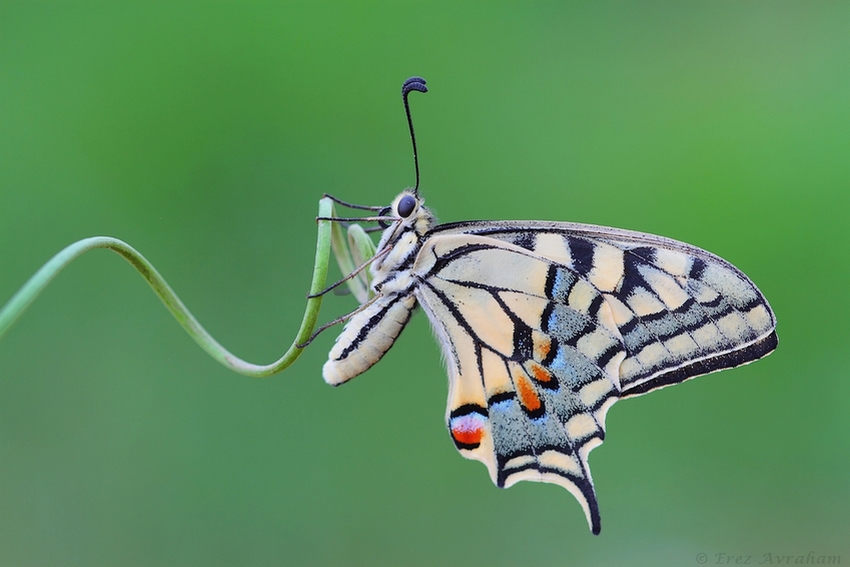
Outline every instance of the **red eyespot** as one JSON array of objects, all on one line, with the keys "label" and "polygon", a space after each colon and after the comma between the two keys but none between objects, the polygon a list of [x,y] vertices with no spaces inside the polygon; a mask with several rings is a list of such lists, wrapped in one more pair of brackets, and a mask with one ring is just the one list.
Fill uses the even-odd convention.
[{"label": "red eyespot", "polygon": [[473,449],[479,446],[486,432],[485,425],[486,418],[478,413],[471,413],[465,415],[452,418],[450,422],[450,431],[454,441],[459,448],[469,449]]}]

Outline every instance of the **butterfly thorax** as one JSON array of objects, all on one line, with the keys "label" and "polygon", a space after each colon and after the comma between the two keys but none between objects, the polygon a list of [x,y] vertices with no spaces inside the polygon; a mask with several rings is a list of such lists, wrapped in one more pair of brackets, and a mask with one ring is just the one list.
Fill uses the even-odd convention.
[{"label": "butterfly thorax", "polygon": [[409,289],[413,282],[411,278],[411,269],[427,233],[433,228],[436,223],[433,213],[423,205],[424,201],[409,191],[404,191],[395,198],[388,211],[389,215],[398,219],[384,230],[376,251],[377,258],[370,267],[373,290],[378,294],[386,294]]}]

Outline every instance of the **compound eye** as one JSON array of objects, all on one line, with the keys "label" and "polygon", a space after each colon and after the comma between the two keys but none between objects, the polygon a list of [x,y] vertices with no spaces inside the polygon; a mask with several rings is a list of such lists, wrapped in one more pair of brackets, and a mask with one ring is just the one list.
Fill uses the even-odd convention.
[{"label": "compound eye", "polygon": [[[385,207],[379,211],[378,216],[389,216],[391,211],[390,207]],[[381,220],[377,223],[383,228],[388,228],[391,224],[389,221]]]},{"label": "compound eye", "polygon": [[401,198],[397,206],[397,212],[400,217],[405,218],[409,217],[412,213],[415,208],[416,204],[416,199],[410,195],[406,195]]}]

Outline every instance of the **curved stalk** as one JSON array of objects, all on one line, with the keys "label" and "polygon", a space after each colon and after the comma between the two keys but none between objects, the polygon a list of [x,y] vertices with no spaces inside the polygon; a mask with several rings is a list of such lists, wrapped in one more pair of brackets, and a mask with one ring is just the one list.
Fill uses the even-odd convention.
[{"label": "curved stalk", "polygon": [[[75,242],[58,253],[31,277],[0,311],[0,338],[14,322],[55,276],[74,259],[89,250],[104,248],[116,252],[131,264],[145,279],[169,311],[192,338],[212,357],[226,367],[245,376],[261,378],[270,376],[283,370],[293,363],[303,350],[295,345],[304,343],[311,335],[315,326],[322,300],[321,296],[308,299],[301,325],[292,345],[280,359],[268,365],[257,365],[243,360],[231,353],[214,339],[200,324],[149,261],[127,243],[113,237],[92,237]],[[331,221],[319,220],[316,254],[309,294],[314,295],[323,290],[326,283],[331,245]],[[319,203],[319,217],[333,217],[333,203],[329,198],[322,198]]]}]

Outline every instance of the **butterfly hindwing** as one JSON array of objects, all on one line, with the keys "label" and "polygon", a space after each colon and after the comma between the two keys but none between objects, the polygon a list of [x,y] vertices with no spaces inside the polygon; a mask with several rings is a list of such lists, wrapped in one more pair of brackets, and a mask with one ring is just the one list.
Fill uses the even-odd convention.
[{"label": "butterfly hindwing", "polygon": [[587,453],[604,439],[604,414],[619,395],[618,371],[626,349],[617,331],[612,314],[601,293],[568,268],[515,245],[480,236],[459,234],[434,237],[425,242],[413,271],[422,279],[416,293],[441,339],[450,375],[447,423],[454,442],[464,456],[485,462],[496,485],[506,487],[524,479],[557,483],[571,491],[582,505],[594,532],[599,530],[598,509],[587,462]]}]

